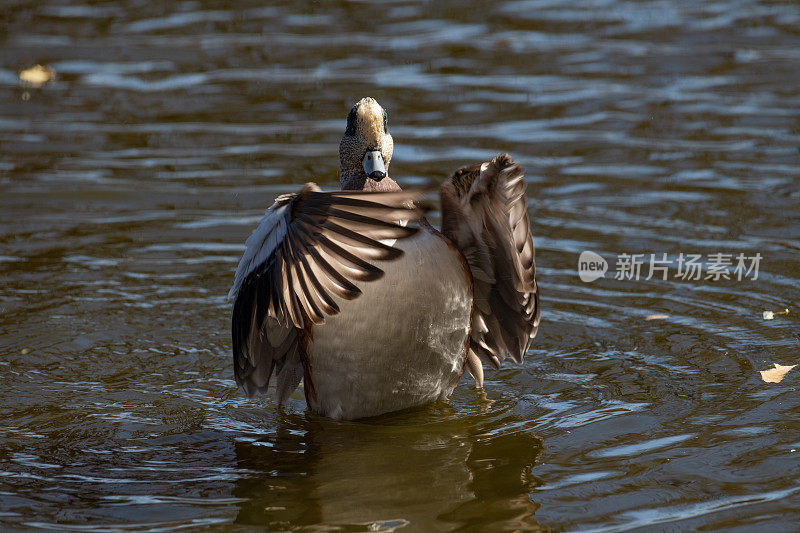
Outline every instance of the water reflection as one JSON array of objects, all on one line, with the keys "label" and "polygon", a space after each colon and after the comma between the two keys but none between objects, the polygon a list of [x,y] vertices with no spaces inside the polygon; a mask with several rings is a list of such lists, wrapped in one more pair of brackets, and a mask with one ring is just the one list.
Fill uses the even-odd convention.
[{"label": "water reflection", "polygon": [[537,506],[528,495],[536,484],[530,470],[542,450],[543,441],[531,433],[480,434],[477,428],[466,428],[454,418],[436,416],[433,412],[446,408],[439,406],[357,423],[326,420],[311,414],[281,417],[274,434],[253,440],[239,440],[234,444],[239,471],[247,472],[236,484],[232,495],[248,500],[240,504],[236,523],[277,529],[298,526],[327,525],[354,531],[388,530],[409,524],[418,528],[450,529],[461,526],[490,526],[496,530],[534,530],[539,528],[534,516]]}]

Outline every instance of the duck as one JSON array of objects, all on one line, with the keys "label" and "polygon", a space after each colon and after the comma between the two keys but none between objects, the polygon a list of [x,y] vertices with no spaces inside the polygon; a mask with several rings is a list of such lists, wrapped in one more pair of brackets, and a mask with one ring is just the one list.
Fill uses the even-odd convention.
[{"label": "duck", "polygon": [[394,149],[386,110],[374,99],[366,96],[351,107],[339,148],[341,190],[323,191],[313,183],[304,184],[298,192],[278,196],[247,240],[230,289],[234,379],[249,397],[266,392],[274,381],[276,403],[282,407],[301,383],[307,406],[321,416],[343,420],[367,418],[447,399],[465,372],[471,375],[477,388],[483,388],[485,364],[497,369],[506,358],[521,362],[538,330],[540,318],[539,294],[535,269],[535,252],[527,208],[525,172],[507,153],[456,170],[439,187],[441,230],[427,222],[426,190],[402,188],[388,175]]}]

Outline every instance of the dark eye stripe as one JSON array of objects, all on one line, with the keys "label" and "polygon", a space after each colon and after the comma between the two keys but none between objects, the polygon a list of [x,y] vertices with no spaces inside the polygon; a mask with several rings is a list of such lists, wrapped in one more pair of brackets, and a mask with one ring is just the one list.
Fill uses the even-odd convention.
[{"label": "dark eye stripe", "polygon": [[356,133],[357,109],[357,106],[354,105],[351,109],[348,115],[347,120],[347,124],[345,134],[349,136],[354,136]]},{"label": "dark eye stripe", "polygon": [[384,121],[383,119],[384,130],[384,133],[388,133],[388,115],[386,111],[384,109],[383,114]]}]

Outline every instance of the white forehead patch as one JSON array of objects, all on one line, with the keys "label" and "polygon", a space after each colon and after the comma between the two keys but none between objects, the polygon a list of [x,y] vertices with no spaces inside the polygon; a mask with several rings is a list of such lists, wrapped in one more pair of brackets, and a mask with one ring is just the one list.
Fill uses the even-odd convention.
[{"label": "white forehead patch", "polygon": [[361,136],[369,141],[366,142],[374,143],[383,133],[383,109],[373,98],[365,98],[360,101],[357,112],[359,117],[358,126]]}]

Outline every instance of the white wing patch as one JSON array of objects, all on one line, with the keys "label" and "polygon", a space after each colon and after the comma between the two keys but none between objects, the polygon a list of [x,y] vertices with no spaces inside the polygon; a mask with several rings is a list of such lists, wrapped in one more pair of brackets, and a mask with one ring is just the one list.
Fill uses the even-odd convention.
[{"label": "white wing patch", "polygon": [[245,250],[237,268],[233,285],[228,294],[228,300],[232,300],[237,296],[242,284],[249,274],[266,261],[283,240],[287,232],[286,218],[288,205],[283,205],[278,207],[274,205],[269,208],[256,229],[247,239],[245,245]]}]

